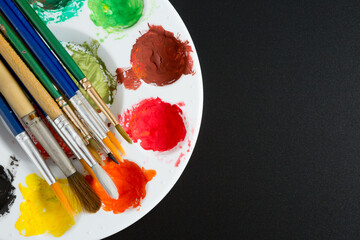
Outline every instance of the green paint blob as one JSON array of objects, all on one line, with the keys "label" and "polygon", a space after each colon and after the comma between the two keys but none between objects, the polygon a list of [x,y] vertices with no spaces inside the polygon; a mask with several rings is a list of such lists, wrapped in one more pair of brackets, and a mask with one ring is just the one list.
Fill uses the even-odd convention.
[{"label": "green paint blob", "polygon": [[139,20],[142,15],[144,7],[144,0],[101,0],[103,1],[95,0],[89,0],[88,3],[89,8],[91,11],[90,18],[96,26],[100,26],[104,29],[109,33],[114,32],[131,27]]},{"label": "green paint blob", "polygon": [[30,3],[30,1],[34,4],[43,9],[58,9],[66,6],[70,0],[36,0],[34,1],[28,0]]},{"label": "green paint blob", "polygon": [[46,23],[54,22],[55,23],[64,21],[73,17],[77,16],[84,3],[85,0],[28,0],[28,1],[39,16],[42,20]]},{"label": "green paint blob", "polygon": [[[89,80],[95,88],[106,104],[112,104],[114,100],[115,91],[117,86],[116,78],[108,71],[105,64],[102,60],[97,54],[98,49],[100,45],[99,41],[93,40],[91,43],[85,42],[79,45],[71,43],[66,44],[67,49],[72,52],[72,57]],[[74,81],[78,86],[81,91],[94,108],[98,109],[97,105],[96,105],[79,85],[75,79]]]}]

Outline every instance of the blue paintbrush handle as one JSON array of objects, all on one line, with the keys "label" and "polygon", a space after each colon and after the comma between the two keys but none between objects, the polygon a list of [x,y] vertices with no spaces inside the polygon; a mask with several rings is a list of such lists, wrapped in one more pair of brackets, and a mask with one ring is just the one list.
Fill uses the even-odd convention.
[{"label": "blue paintbrush handle", "polygon": [[23,127],[15,114],[10,107],[0,92],[0,115],[3,120],[14,136],[22,148],[28,156],[31,159],[38,169],[49,185],[53,184],[56,180],[52,173],[44,161],[35,145],[33,143],[30,138],[25,131],[24,127]]},{"label": "blue paintbrush handle", "polygon": [[78,89],[77,87],[60,63],[47,46],[42,39],[35,30],[15,4],[10,0],[0,0],[0,9],[3,15],[5,16],[12,26],[35,56],[42,66],[47,72],[62,92],[63,91],[67,98],[73,97]]},{"label": "blue paintbrush handle", "polygon": [[22,132],[26,131],[25,130],[24,127],[23,127],[15,114],[2,95],[1,93],[0,96],[0,114],[2,118],[14,136],[16,136]]}]

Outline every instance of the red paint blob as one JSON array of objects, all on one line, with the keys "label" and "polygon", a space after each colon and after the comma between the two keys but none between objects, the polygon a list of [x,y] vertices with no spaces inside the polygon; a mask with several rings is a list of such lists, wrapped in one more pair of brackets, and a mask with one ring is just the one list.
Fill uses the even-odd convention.
[{"label": "red paint blob", "polygon": [[179,142],[184,140],[186,134],[186,130],[182,116],[182,110],[176,105],[164,102],[159,98],[150,98],[141,101],[131,109],[129,109],[120,117],[120,123],[133,141],[136,142],[140,140],[140,146],[146,150],[161,151],[166,151],[171,149],[176,146]]},{"label": "red paint blob", "polygon": [[116,70],[119,83],[123,83],[126,88],[135,90],[141,85],[140,78],[146,83],[161,86],[168,85],[178,80],[183,75],[194,74],[192,68],[194,64],[190,55],[192,51],[188,41],[183,42],[171,32],[167,31],[161,26],[149,25],[149,30],[136,40],[131,52],[131,60],[132,68],[126,70],[119,68]]},{"label": "red paint blob", "polygon": [[106,164],[103,168],[109,175],[114,182],[118,190],[119,194],[119,199],[113,199],[109,197],[98,181],[94,180],[91,175],[87,175],[86,178],[89,183],[101,199],[103,203],[103,209],[106,211],[111,211],[116,214],[124,212],[127,209],[131,207],[134,208],[140,206],[141,201],[146,195],[145,185],[156,175],[156,170],[146,170],[143,168],[141,168],[135,163],[124,159],[124,161],[118,165],[113,162],[109,161]]}]

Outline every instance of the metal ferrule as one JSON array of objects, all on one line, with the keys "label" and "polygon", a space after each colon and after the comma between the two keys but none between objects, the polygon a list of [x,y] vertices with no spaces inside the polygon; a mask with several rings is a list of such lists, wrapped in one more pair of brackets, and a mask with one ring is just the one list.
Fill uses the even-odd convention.
[{"label": "metal ferrule", "polygon": [[84,78],[80,80],[80,84],[81,84],[83,88],[87,93],[100,109],[100,110],[106,117],[114,126],[118,124],[117,120],[110,110],[106,105],[90,82],[87,78]]},{"label": "metal ferrule", "polygon": [[[83,136],[83,138],[85,145],[88,145],[89,144],[89,140],[94,137],[93,136],[94,134],[92,133],[91,128],[87,129],[86,125],[87,125],[86,121],[84,121],[81,115],[82,114],[78,114],[80,113],[75,109],[74,111],[73,109],[73,112],[79,120],[81,122],[81,126],[82,124],[86,129],[86,130],[89,135]],[[72,121],[72,125],[74,126],[74,124]]]},{"label": "metal ferrule", "polygon": [[96,160],[94,160],[91,154],[84,143],[83,142],[81,138],[64,115],[61,115],[53,121],[54,123],[57,127],[59,131],[67,141],[67,143],[71,148],[75,154],[80,159],[84,159],[87,164],[91,167],[95,164],[96,164]]},{"label": "metal ferrule", "polygon": [[67,103],[63,98],[62,96],[61,96],[57,98],[56,101],[61,108],[67,105]]},{"label": "metal ferrule", "polygon": [[55,184],[56,180],[51,171],[46,164],[44,160],[40,154],[38,150],[31,140],[27,133],[25,131],[15,136],[15,137],[18,142],[27,155],[36,166],[48,184],[50,185]]},{"label": "metal ferrule", "polygon": [[76,172],[76,170],[54,137],[46,126],[37,115],[35,111],[23,117],[22,119],[26,125],[46,151],[55,162],[65,175],[67,178]]},{"label": "metal ferrule", "polygon": [[70,137],[66,137],[64,134],[49,116],[45,116],[49,123],[50,122],[53,127],[63,140],[70,149],[74,154],[76,157],[76,158],[80,159],[81,158],[79,153],[77,149],[74,146],[77,144],[72,140],[68,138]]},{"label": "metal ferrule", "polygon": [[76,93],[82,101],[85,106],[89,109],[89,111],[93,117],[97,122],[101,128],[103,132],[107,133],[109,130],[105,124],[104,122],[96,111],[87,100],[80,91],[77,91]]},{"label": "metal ferrule", "polygon": [[81,117],[85,123],[85,124],[89,126],[91,130],[95,135],[101,139],[107,138],[106,133],[104,133],[102,129],[94,118],[89,110],[78,95],[74,95],[70,100],[70,101],[73,105],[77,111],[81,116]]},{"label": "metal ferrule", "polygon": [[89,132],[81,121],[74,112],[69,105],[67,105],[62,108],[62,109],[72,122],[75,126],[81,133],[82,134],[86,145],[87,145],[89,140],[91,137]]}]

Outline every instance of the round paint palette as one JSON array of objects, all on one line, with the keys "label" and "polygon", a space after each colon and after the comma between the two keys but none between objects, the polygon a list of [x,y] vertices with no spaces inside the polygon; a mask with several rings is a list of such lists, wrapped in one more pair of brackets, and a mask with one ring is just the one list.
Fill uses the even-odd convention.
[{"label": "round paint palette", "polygon": [[[103,82],[92,82],[106,102],[110,105],[113,113],[119,116],[119,120],[135,143],[127,144],[116,132],[116,137],[120,140],[126,152],[127,163],[135,165],[139,175],[146,172],[156,175],[145,180],[145,192],[134,202],[124,209],[113,208],[105,203],[100,211],[95,214],[81,213],[75,217],[75,223],[60,235],[60,239],[100,239],[118,232],[137,221],[159,203],[176,183],[190,159],[200,128],[203,104],[203,91],[201,71],[198,58],[191,38],[182,20],[167,0],[124,1],[132,4],[114,6],[117,1],[97,1],[93,0],[83,1],[49,1],[51,6],[38,5],[33,7],[57,37],[69,51],[91,81],[90,74]],[[27,187],[26,177],[33,173],[39,174],[36,168],[30,161],[3,124],[0,124],[0,151],[2,155],[0,164],[14,175],[13,184],[16,198],[8,213],[0,217],[0,239],[46,239],[54,237],[51,233],[40,233],[23,230],[21,235],[15,225],[21,215],[20,205],[26,202],[19,186]],[[65,177],[51,160],[47,160],[55,176],[60,179]],[[77,160],[73,160],[73,164],[81,173],[86,174],[85,170]],[[109,17],[109,13],[122,14],[122,17]],[[15,156],[18,162],[14,161],[10,156]],[[135,4],[136,9],[127,7]],[[127,194],[123,192],[120,198]]]}]

